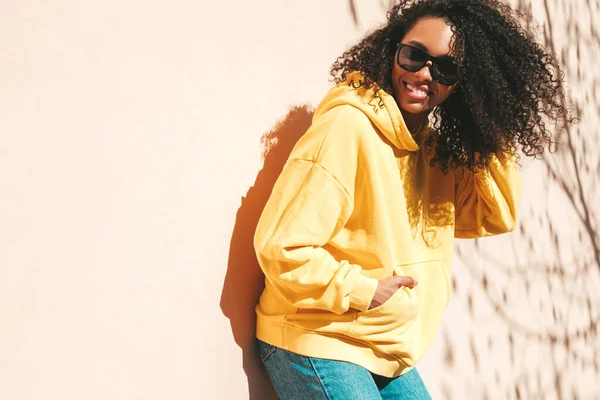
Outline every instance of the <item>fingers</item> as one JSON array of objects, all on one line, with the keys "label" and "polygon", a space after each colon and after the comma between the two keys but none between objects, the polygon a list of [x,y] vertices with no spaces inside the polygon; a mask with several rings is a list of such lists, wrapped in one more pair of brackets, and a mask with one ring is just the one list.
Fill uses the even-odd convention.
[{"label": "fingers", "polygon": [[411,277],[407,276],[397,276],[396,279],[396,283],[397,283],[399,287],[403,286],[411,288],[415,287],[418,283],[416,280]]}]

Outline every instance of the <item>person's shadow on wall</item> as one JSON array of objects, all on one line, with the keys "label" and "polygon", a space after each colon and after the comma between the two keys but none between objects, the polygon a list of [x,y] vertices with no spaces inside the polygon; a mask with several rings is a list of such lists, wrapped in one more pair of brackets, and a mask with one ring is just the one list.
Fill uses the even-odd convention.
[{"label": "person's shadow on wall", "polygon": [[238,211],[230,244],[228,264],[220,304],[222,312],[230,321],[232,332],[235,340],[242,350],[243,358],[243,368],[247,376],[249,389],[249,399],[254,400],[266,400],[278,398],[263,368],[256,351],[255,336],[255,306],[264,286],[264,276],[258,264],[253,245],[253,238],[258,221],[275,183],[294,145],[310,126],[313,110],[307,106],[297,106],[290,109],[286,117],[262,138],[264,164],[253,185],[242,199],[242,203]]}]

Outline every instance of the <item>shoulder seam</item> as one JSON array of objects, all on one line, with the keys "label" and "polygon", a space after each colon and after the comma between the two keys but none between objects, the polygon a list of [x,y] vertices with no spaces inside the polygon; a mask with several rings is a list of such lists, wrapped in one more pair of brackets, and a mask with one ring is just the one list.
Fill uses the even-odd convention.
[{"label": "shoulder seam", "polygon": [[306,162],[312,163],[314,166],[318,167],[327,173],[337,184],[343,191],[350,202],[350,203],[353,208],[354,204],[354,200],[350,193],[344,185],[340,182],[338,178],[322,165],[317,162],[314,160],[299,158],[294,158],[289,160],[291,162],[295,161]]}]

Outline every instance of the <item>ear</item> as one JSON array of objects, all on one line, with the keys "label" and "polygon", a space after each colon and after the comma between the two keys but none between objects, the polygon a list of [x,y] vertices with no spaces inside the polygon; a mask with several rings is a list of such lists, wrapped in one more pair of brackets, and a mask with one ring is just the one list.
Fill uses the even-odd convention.
[{"label": "ear", "polygon": [[459,82],[458,82],[451,88],[450,93],[450,95],[454,94],[462,92],[461,91],[461,87]]}]

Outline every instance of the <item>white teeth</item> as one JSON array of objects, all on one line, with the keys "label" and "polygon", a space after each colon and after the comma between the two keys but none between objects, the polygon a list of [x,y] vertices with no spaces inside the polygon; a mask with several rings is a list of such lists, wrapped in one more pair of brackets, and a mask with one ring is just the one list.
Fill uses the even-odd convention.
[{"label": "white teeth", "polygon": [[406,83],[406,85],[409,90],[418,94],[424,95],[428,95],[429,94],[425,91],[421,90],[410,84]]}]

